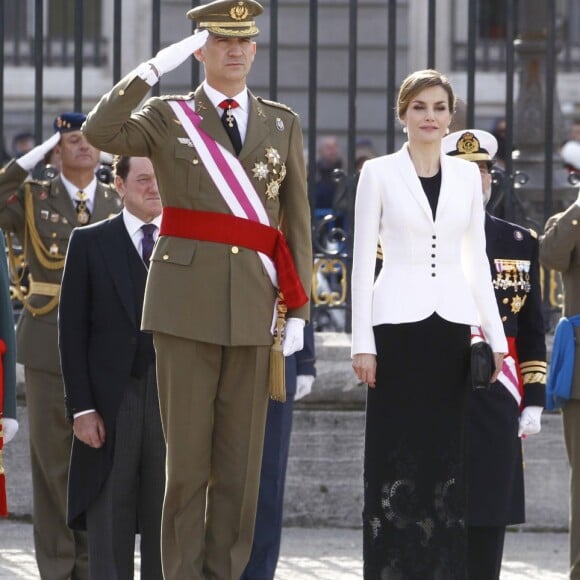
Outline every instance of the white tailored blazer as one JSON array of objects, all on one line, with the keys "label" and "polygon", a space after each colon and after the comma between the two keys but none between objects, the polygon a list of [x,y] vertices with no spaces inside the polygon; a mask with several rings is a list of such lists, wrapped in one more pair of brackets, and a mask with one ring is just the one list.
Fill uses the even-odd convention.
[{"label": "white tailored blazer", "polygon": [[[367,161],[363,166],[357,189],[355,212],[352,288],[352,354],[365,353],[376,354],[373,326],[386,323],[405,323],[424,320],[435,312],[447,321],[481,326],[494,351],[507,353],[508,348],[493,289],[486,251],[484,227],[484,210],[480,176],[477,166],[473,163],[441,154],[441,187],[435,219],[405,144],[398,152]],[[381,244],[383,255],[382,270],[374,282],[377,241]]]}]

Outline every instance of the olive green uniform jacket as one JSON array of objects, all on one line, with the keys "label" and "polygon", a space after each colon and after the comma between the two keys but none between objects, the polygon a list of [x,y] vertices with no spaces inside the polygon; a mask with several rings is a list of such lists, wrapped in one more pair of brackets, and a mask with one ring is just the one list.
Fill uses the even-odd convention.
[{"label": "olive green uniform jacket", "polygon": [[[76,210],[59,176],[50,181],[31,180],[25,183],[28,173],[13,161],[0,170],[0,228],[16,234],[25,252],[25,259],[32,281],[60,285],[64,263],[64,258],[71,233],[77,222]],[[34,315],[25,308],[20,315],[17,328],[17,360],[25,366],[36,370],[60,374],[60,361],[58,349],[57,303],[45,314]],[[98,182],[90,223],[94,223],[120,211],[121,203],[116,191],[108,186]],[[43,308],[53,300],[50,296],[35,294],[30,296],[28,302],[32,308]],[[37,231],[39,244],[32,242]],[[29,220],[27,224],[26,212],[28,207]],[[28,188],[31,192],[26,202]]]},{"label": "olive green uniform jacket", "polygon": [[[268,345],[272,343],[271,326],[276,292],[256,252],[223,244],[161,235],[153,252],[147,284],[142,325],[144,329],[209,343],[234,346],[247,345]],[[132,72],[117,84],[88,115],[83,131],[92,144],[110,153],[149,157],[154,165],[163,206],[222,213],[231,213],[199,156],[168,103],[168,99],[195,100],[195,110],[203,118],[200,128],[235,155],[232,145],[217,113],[201,87],[188,96],[152,98],[138,111],[131,114],[151,87]],[[286,237],[305,291],[309,297],[312,265],[310,214],[306,191],[305,167],[301,129],[297,115],[283,105],[259,99],[250,94],[250,110],[246,135],[239,159],[250,178],[266,209],[271,226],[280,228]],[[286,175],[280,186],[279,195],[267,198],[267,187],[276,176],[271,170],[277,168],[270,163],[268,177],[260,179],[253,170],[268,162],[267,152],[273,148],[286,166]],[[308,304],[287,313],[289,317],[308,318],[309,308]]]}]

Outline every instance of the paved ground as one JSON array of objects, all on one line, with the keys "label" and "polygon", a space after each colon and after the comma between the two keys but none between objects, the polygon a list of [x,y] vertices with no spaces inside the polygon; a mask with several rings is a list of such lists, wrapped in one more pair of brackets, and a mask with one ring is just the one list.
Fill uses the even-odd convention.
[{"label": "paved ground", "polygon": [[[330,528],[285,528],[279,565],[275,580],[352,580],[362,578],[361,543],[361,530]],[[502,580],[562,580],[566,579],[567,545],[566,533],[514,532],[507,535],[504,563],[501,576]],[[35,580],[39,578],[36,568],[32,545],[32,528],[31,523],[5,520],[0,522],[0,580]],[[138,571],[140,560],[137,554],[135,567]]]}]

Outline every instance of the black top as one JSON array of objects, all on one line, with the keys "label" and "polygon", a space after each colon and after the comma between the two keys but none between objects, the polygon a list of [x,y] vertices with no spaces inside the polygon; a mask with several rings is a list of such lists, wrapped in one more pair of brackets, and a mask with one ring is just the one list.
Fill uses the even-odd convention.
[{"label": "black top", "polygon": [[438,173],[431,177],[419,177],[424,191],[426,195],[432,210],[433,219],[435,219],[436,212],[440,190],[441,184],[441,169],[439,169]]}]

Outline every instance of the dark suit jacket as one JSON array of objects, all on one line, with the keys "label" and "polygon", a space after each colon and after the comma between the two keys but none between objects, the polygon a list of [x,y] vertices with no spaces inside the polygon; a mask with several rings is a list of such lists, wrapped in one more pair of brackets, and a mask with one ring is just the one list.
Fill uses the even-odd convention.
[{"label": "dark suit jacket", "polygon": [[83,410],[96,409],[104,419],[107,434],[105,446],[93,450],[74,437],[70,466],[68,500],[68,524],[75,529],[83,529],[86,508],[94,500],[106,478],[112,465],[116,416],[126,386],[132,378],[146,371],[146,363],[155,361],[151,335],[140,332],[142,302],[147,272],[124,226],[123,217],[119,215],[98,224],[75,229],[71,237],[64,270],[59,311],[59,344],[66,395],[67,415],[72,419],[73,414]]}]

